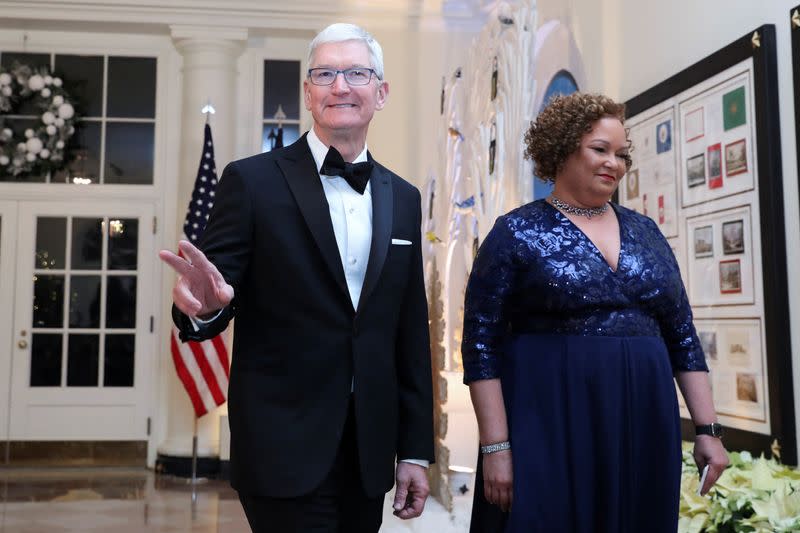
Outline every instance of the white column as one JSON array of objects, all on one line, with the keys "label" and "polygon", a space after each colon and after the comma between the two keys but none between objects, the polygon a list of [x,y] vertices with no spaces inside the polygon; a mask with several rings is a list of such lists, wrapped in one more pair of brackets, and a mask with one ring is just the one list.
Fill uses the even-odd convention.
[{"label": "white column", "polygon": [[[203,147],[203,133],[206,116],[201,113],[203,106],[210,102],[217,112],[210,117],[218,175],[234,155],[236,103],[237,61],[246,44],[248,33],[246,29],[172,25],[171,34],[177,50],[183,57],[181,98],[182,102],[179,173],[176,212],[175,243],[181,234],[184,216],[194,183]],[[166,438],[158,447],[159,454],[175,457],[191,457],[194,413],[187,394],[174,371],[171,359],[164,366],[170,374],[166,393],[167,405],[167,425]],[[200,418],[198,426],[198,457],[216,457],[219,453],[219,420],[221,414],[226,414],[226,405]]]}]

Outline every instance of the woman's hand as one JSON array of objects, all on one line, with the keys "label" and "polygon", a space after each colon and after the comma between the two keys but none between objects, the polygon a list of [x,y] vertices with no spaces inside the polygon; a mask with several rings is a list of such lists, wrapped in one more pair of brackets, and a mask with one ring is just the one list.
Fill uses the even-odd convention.
[{"label": "woman's hand", "polygon": [[710,467],[704,484],[700,491],[701,495],[705,495],[716,482],[723,472],[729,463],[728,455],[720,439],[716,437],[705,435],[699,435],[695,437],[694,451],[693,455],[699,471],[702,471],[707,463]]},{"label": "woman's hand", "polygon": [[502,511],[507,512],[511,509],[513,495],[512,484],[513,480],[512,461],[512,454],[511,450],[505,450],[489,454],[483,454],[482,458],[483,464],[484,492],[485,499],[490,503],[499,506]]}]

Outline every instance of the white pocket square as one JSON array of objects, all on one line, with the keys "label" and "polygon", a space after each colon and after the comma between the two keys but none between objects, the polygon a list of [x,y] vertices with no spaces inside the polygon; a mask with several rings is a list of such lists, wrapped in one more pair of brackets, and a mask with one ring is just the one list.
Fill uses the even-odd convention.
[{"label": "white pocket square", "polygon": [[392,245],[412,245],[411,241],[402,239],[397,239],[393,238],[391,242]]}]

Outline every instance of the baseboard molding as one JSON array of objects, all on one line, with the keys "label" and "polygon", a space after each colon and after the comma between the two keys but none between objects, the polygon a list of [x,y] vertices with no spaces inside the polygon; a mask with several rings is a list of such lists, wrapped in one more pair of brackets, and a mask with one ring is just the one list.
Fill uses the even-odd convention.
[{"label": "baseboard molding", "polygon": [[[192,474],[192,458],[183,456],[174,456],[158,454],[155,466],[155,470],[158,474],[189,478]],[[221,466],[219,457],[197,457],[197,469],[196,476],[200,477],[216,479],[220,477]]]},{"label": "baseboard molding", "polygon": [[138,467],[145,467],[147,460],[147,441],[8,441],[0,444],[0,463],[7,466],[34,467],[66,467],[89,466]]}]

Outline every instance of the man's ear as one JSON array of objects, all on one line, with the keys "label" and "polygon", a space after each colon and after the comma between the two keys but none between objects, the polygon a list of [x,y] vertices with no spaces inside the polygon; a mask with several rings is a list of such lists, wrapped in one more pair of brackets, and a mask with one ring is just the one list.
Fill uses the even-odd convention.
[{"label": "man's ear", "polygon": [[377,89],[376,110],[380,110],[384,108],[385,105],[388,98],[389,90],[389,86],[388,82],[382,81],[380,87]]},{"label": "man's ear", "polygon": [[307,79],[303,81],[303,92],[305,108],[307,110],[311,110],[311,105],[310,101],[311,97],[310,92],[310,87]]}]

